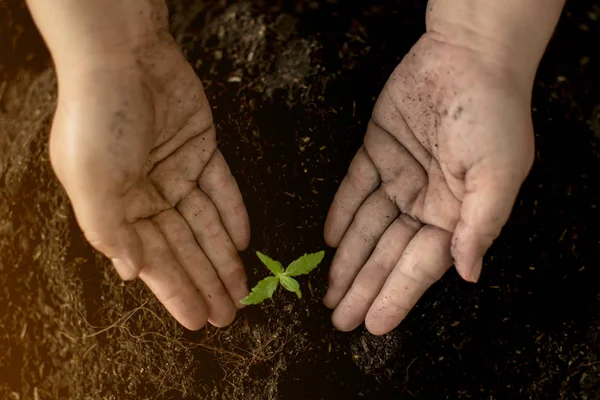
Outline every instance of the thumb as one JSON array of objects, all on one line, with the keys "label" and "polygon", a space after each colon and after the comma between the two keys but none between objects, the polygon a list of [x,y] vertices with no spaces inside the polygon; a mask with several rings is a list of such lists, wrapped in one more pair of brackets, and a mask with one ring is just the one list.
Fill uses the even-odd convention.
[{"label": "thumb", "polygon": [[125,218],[124,198],[110,189],[100,187],[92,189],[86,188],[78,182],[71,181],[65,186],[72,203],[78,223],[88,241],[94,248],[110,258],[116,270],[122,279],[127,280],[135,279],[141,270],[143,262],[143,249],[141,240],[135,229]]},{"label": "thumb", "polygon": [[523,168],[515,169],[515,164],[509,165],[501,165],[491,162],[482,162],[468,171],[465,177],[466,189],[461,208],[460,219],[453,234],[451,252],[458,272],[463,279],[472,282],[477,282],[480,276],[483,261],[483,257],[493,242],[500,234],[502,227],[506,224],[521,186],[530,168]]},{"label": "thumb", "polygon": [[50,154],[51,162],[58,178],[64,187],[72,204],[77,221],[89,243],[97,250],[110,258],[120,277],[125,280],[135,279],[142,268],[143,260],[143,246],[141,240],[133,225],[126,220],[126,201],[124,193],[138,174],[138,171],[127,173],[122,164],[106,156],[111,153],[100,146],[83,145],[71,135],[66,134],[61,125],[62,115],[57,115],[50,142]]},{"label": "thumb", "polygon": [[[137,278],[142,267],[143,259],[143,251],[141,239],[135,230],[133,226],[122,219],[112,217],[108,218],[97,218],[105,213],[91,206],[89,208],[87,204],[82,204],[73,203],[78,222],[83,231],[86,238],[92,246],[110,259],[119,275],[123,280],[131,280]],[[106,202],[106,207],[109,207],[110,202]]]}]

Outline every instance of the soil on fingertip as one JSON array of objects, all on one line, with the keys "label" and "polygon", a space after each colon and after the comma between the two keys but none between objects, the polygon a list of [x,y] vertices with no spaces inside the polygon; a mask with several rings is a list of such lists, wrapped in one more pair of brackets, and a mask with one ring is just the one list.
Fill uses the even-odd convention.
[{"label": "soil on fingertip", "polygon": [[424,30],[425,0],[224,1],[171,0],[171,30],[203,82],[219,132],[220,147],[241,188],[252,222],[252,243],[242,255],[252,285],[267,274],[253,254],[257,249],[286,263],[307,252],[328,249],[323,265],[301,280],[303,299],[279,290],[274,300],[242,310],[231,327],[187,332],[169,316],[140,281],[121,283],[108,262],[87,244],[77,226],[68,199],[50,168],[47,149],[48,135],[56,102],[56,82],[48,54],[23,2],[0,0],[0,399],[354,399],[467,398],[600,399],[600,236],[599,221],[600,153],[600,2],[589,0],[569,2],[536,78],[532,108],[537,144],[536,163],[518,199],[510,221],[489,252],[479,285],[466,284],[452,270],[429,290],[401,326],[386,336],[373,336],[362,327],[348,334],[336,331],[321,300],[327,286],[327,269],[334,253],[322,240],[323,221],[336,189],[362,139],[376,98],[391,72]]}]

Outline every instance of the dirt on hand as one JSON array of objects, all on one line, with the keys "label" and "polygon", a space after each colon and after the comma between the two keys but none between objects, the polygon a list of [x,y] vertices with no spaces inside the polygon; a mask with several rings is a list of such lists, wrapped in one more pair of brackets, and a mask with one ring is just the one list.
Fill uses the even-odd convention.
[{"label": "dirt on hand", "polygon": [[[240,399],[557,398],[600,399],[600,289],[598,207],[600,172],[598,113],[600,105],[600,49],[592,44],[600,36],[600,7],[596,0],[569,3],[536,79],[533,108],[538,153],[536,164],[519,197],[509,224],[488,254],[480,284],[468,285],[452,270],[428,292],[398,329],[383,337],[372,336],[362,327],[351,333],[336,332],[321,301],[327,285],[327,268],[334,253],[330,248],[321,267],[300,279],[304,298],[279,290],[272,301],[244,309],[230,327],[189,332],[177,325],[140,281],[121,283],[109,262],[87,244],[78,228],[66,196],[49,166],[47,142],[56,100],[56,82],[49,58],[23,3],[0,3],[0,264],[0,399]],[[172,31],[203,82],[213,110],[221,148],[243,192],[252,223],[252,244],[242,255],[252,285],[267,275],[253,252],[259,249],[286,264],[305,253],[327,248],[322,238],[323,222],[333,195],[362,139],[376,98],[387,78],[424,29],[425,1],[219,1],[171,0]]]}]

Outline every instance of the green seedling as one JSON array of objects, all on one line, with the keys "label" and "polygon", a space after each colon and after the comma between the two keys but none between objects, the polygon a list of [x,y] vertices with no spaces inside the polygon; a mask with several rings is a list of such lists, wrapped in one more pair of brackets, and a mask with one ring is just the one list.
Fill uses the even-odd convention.
[{"label": "green seedling", "polygon": [[253,305],[258,304],[272,297],[279,284],[289,291],[296,293],[298,298],[302,298],[299,282],[292,277],[308,274],[319,265],[325,254],[324,250],[313,254],[306,254],[289,264],[285,270],[280,262],[273,259],[259,252],[256,253],[261,262],[271,271],[272,275],[258,282],[256,286],[252,289],[249,295],[240,301],[243,305]]}]

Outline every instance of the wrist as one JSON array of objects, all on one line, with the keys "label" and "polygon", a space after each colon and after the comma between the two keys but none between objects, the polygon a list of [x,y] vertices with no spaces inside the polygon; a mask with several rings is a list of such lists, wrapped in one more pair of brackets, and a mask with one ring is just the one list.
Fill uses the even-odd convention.
[{"label": "wrist", "polygon": [[427,26],[427,35],[433,39],[466,49],[510,72],[524,85],[532,85],[540,61],[560,16],[565,0],[510,0],[499,2],[495,0],[483,0],[476,2],[461,0],[429,0],[426,22]]},{"label": "wrist", "polygon": [[168,13],[164,0],[145,0],[133,1],[111,0],[62,0],[58,3],[44,0],[27,0],[34,19],[51,53],[58,74],[68,74],[111,62],[128,62],[137,58],[142,58],[147,50],[161,44],[173,41],[168,29]]}]

